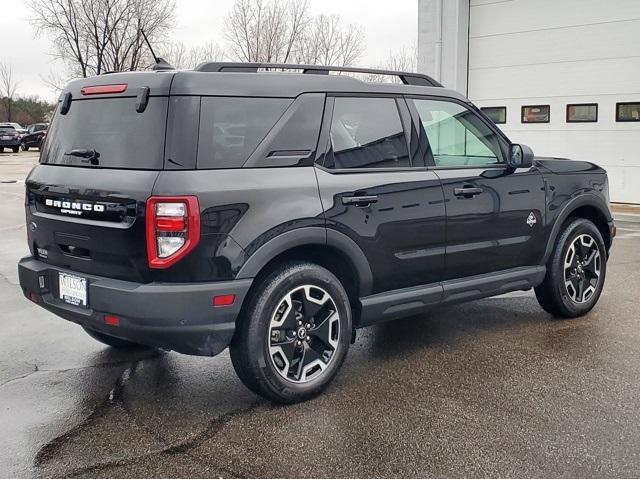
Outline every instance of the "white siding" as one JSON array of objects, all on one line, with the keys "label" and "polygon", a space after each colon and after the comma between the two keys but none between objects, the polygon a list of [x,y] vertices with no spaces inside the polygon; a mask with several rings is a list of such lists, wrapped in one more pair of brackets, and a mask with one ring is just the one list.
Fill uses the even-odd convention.
[{"label": "white siding", "polygon": [[[566,157],[591,161],[605,167],[609,172],[612,201],[640,203],[640,123],[615,123],[615,103],[625,101],[640,101],[640,0],[471,0],[469,34],[469,98],[480,106],[507,106],[507,123],[501,126],[512,140],[530,145],[537,155]],[[567,103],[599,103],[598,123],[566,123],[566,107]],[[547,124],[524,124],[520,123],[521,105],[550,104],[552,120]]]}]

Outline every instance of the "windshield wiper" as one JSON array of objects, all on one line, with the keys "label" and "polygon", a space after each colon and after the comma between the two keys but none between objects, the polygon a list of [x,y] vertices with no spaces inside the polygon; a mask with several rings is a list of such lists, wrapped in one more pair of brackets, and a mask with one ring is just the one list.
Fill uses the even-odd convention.
[{"label": "windshield wiper", "polygon": [[98,165],[99,161],[100,153],[93,149],[74,149],[69,152],[64,154],[66,155],[80,157],[85,159],[93,165]]}]

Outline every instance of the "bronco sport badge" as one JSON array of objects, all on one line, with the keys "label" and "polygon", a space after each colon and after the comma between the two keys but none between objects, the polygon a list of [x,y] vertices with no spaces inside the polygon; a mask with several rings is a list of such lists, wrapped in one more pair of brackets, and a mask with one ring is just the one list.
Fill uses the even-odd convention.
[{"label": "bronco sport badge", "polygon": [[537,220],[535,215],[532,211],[528,216],[527,220],[527,224],[531,227],[533,227],[537,222]]}]

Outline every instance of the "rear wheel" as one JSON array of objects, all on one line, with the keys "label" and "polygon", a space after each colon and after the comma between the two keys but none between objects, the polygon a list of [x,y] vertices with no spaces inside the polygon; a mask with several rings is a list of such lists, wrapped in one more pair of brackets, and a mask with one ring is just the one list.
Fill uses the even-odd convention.
[{"label": "rear wheel", "polygon": [[12,147],[12,149],[13,153],[17,153],[19,152],[19,148],[21,147],[17,146],[14,146],[16,147]]},{"label": "rear wheel", "polygon": [[88,335],[94,339],[104,344],[112,347],[118,349],[130,349],[137,348],[141,349],[150,348],[147,346],[125,340],[104,334],[87,328],[83,328]]},{"label": "rear wheel", "polygon": [[243,311],[230,350],[233,365],[242,382],[254,392],[274,401],[284,403],[292,403],[306,400],[319,394],[334,378],[345,359],[351,338],[351,311],[347,295],[339,280],[329,271],[317,265],[308,263],[289,263],[278,268],[262,280]]},{"label": "rear wheel", "polygon": [[606,248],[600,232],[593,223],[585,219],[577,218],[568,223],[558,237],[554,251],[547,265],[547,272],[544,282],[535,289],[536,296],[541,306],[548,312],[556,316],[569,318],[581,316],[588,312],[595,306],[603,289],[606,273]]}]

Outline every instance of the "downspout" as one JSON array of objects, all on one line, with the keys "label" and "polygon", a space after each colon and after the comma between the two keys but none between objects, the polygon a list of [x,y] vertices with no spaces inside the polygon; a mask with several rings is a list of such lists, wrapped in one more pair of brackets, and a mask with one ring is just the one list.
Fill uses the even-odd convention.
[{"label": "downspout", "polygon": [[435,42],[434,46],[435,50],[435,68],[434,75],[437,80],[442,83],[441,72],[442,74],[442,38],[443,6],[443,0],[436,0],[436,20],[437,18],[436,27]]}]

